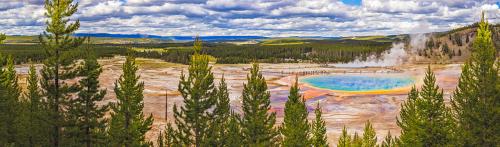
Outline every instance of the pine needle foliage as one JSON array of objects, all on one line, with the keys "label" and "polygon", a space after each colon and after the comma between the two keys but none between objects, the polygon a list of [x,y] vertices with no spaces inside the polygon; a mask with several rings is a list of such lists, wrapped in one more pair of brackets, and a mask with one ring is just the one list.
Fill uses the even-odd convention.
[{"label": "pine needle foliage", "polygon": [[457,88],[453,95],[452,101],[453,111],[456,116],[459,131],[458,135],[461,145],[466,146],[498,146],[500,142],[500,80],[498,77],[498,72],[500,64],[497,57],[497,51],[492,41],[492,33],[484,17],[484,12],[477,30],[477,34],[473,44],[471,57],[465,63],[462,68],[462,71]]},{"label": "pine needle foliage", "polygon": [[362,147],[375,147],[377,142],[377,139],[375,130],[372,126],[371,122],[368,120],[365,124],[365,126],[362,141]]},{"label": "pine needle foliage", "polygon": [[[21,106],[19,99],[20,99],[21,90],[18,84],[18,78],[14,66],[14,62],[12,56],[8,56],[6,60],[6,64],[5,68],[2,68],[2,62],[0,62],[0,121],[0,139],[0,146],[7,145],[16,144],[17,139],[18,135],[20,135],[17,129],[19,127],[16,123],[20,117],[19,118],[20,113],[19,109]],[[0,60],[3,60],[1,56]]]},{"label": "pine needle foliage", "polygon": [[315,111],[315,118],[311,125],[311,142],[312,146],[317,147],[327,147],[328,145],[326,131],[326,126],[325,122],[322,118],[322,113],[321,108],[319,103],[318,101]]},{"label": "pine needle foliage", "polygon": [[278,130],[274,127],[276,120],[276,113],[274,112],[268,113],[271,108],[270,103],[270,94],[267,88],[266,81],[262,75],[259,70],[259,64],[254,63],[250,69],[250,73],[247,77],[247,82],[244,86],[242,95],[243,105],[242,103],[243,116],[241,122],[242,132],[244,139],[244,143],[249,146],[276,146],[278,142],[276,140],[278,136]]},{"label": "pine needle foliage", "polygon": [[63,136],[66,136],[63,128],[65,127],[67,119],[65,110],[67,109],[69,101],[71,95],[75,93],[78,89],[76,84],[68,84],[67,81],[73,79],[77,76],[78,70],[76,62],[77,59],[76,48],[82,44],[84,40],[83,38],[76,38],[71,36],[80,26],[79,20],[70,21],[71,16],[77,11],[78,4],[74,3],[73,0],[45,0],[45,15],[48,19],[46,26],[45,32],[39,36],[39,42],[44,49],[47,58],[41,71],[41,88],[43,89],[43,93],[47,100],[47,104],[50,119],[46,121],[50,123],[50,140],[53,147],[65,146],[62,142]]},{"label": "pine needle foliage", "polygon": [[380,147],[395,147],[396,145],[396,141],[391,134],[389,130],[388,133],[380,145]]},{"label": "pine needle foliage", "polygon": [[[184,105],[180,107],[174,104],[173,112],[174,110],[175,124],[177,125],[176,138],[176,142],[183,146],[190,146],[192,145],[197,147],[201,146],[205,146],[209,144],[209,139],[212,132],[209,132],[210,122],[214,119],[212,110],[217,103],[216,94],[216,89],[214,85],[214,77],[211,70],[212,68],[209,64],[209,60],[207,56],[196,52],[191,58],[191,62],[188,69],[188,74],[187,76],[182,72],[178,88],[183,98]],[[197,48],[201,48],[201,41],[197,37],[194,47]],[[217,111],[222,111],[216,107]]]},{"label": "pine needle foliage", "polygon": [[228,131],[230,120],[231,114],[231,110],[229,102],[230,102],[229,95],[226,82],[225,81],[224,75],[223,75],[217,89],[216,90],[215,94],[216,100],[212,122],[210,123],[209,128],[210,132],[213,132],[208,136],[209,144],[212,146],[226,146],[227,144],[229,129]]},{"label": "pine needle foliage", "polygon": [[409,94],[408,99],[403,105],[400,114],[401,120],[398,118],[398,124],[402,129],[402,133],[400,137],[402,146],[410,145],[415,146],[447,146],[455,143],[454,136],[454,130],[453,132],[454,125],[450,109],[445,106],[443,97],[443,93],[436,84],[436,78],[429,65],[424,80],[424,84],[421,88],[420,92],[416,91],[414,87]]},{"label": "pine needle foliage", "polygon": [[401,108],[399,116],[397,119],[397,124],[401,129],[401,134],[399,138],[400,139],[402,143],[410,145],[421,146],[421,140],[417,140],[420,138],[416,138],[417,134],[421,131],[418,127],[415,127],[420,125],[420,121],[417,115],[415,114],[417,114],[419,110],[416,103],[418,96],[419,98],[419,93],[417,89],[413,86],[412,88],[408,94],[407,99],[404,103],[401,104]]},{"label": "pine needle foliage", "polygon": [[355,132],[351,141],[351,147],[362,147],[363,143],[363,139],[362,136],[360,137],[357,132]]},{"label": "pine needle foliage", "polygon": [[16,123],[20,126],[18,130],[22,135],[17,137],[18,141],[18,145],[23,146],[49,146],[48,133],[48,124],[46,123],[47,115],[47,110],[44,104],[45,101],[42,96],[39,85],[39,81],[36,69],[34,65],[29,66],[26,91],[24,92],[23,99],[21,100],[20,115],[21,119]]},{"label": "pine needle foliage", "polygon": [[107,123],[107,119],[104,119],[105,112],[108,112],[109,105],[99,105],[98,102],[102,101],[106,94],[106,90],[100,88],[99,77],[102,72],[102,68],[97,61],[97,59],[92,51],[88,49],[85,55],[86,57],[79,71],[80,71],[79,75],[81,78],[79,81],[79,90],[76,99],[70,100],[69,108],[68,112],[70,121],[69,122],[72,126],[68,130],[68,134],[76,144],[83,144],[88,147],[103,145],[105,142],[105,131]]},{"label": "pine needle foliage", "polygon": [[139,81],[140,77],[136,73],[138,69],[135,63],[134,57],[128,56],[122,67],[123,73],[115,83],[115,87],[114,91],[118,101],[110,106],[112,110],[110,123],[108,131],[110,146],[121,146],[130,147],[149,146],[150,142],[146,140],[145,135],[151,128],[153,121],[152,115],[145,117],[143,113],[144,103],[143,98],[144,83]]},{"label": "pine needle foliage", "polygon": [[222,146],[229,147],[233,147],[242,146],[243,140],[242,130],[240,124],[240,119],[241,119],[239,115],[232,111],[231,112],[230,117],[229,119],[227,131],[228,131],[227,136],[226,145],[224,145]]},{"label": "pine needle foliage", "polygon": [[347,130],[345,126],[344,126],[342,130],[342,133],[340,137],[339,138],[337,146],[340,147],[351,147],[351,137],[347,132]]},{"label": "pine needle foliage", "polygon": [[300,90],[298,86],[298,78],[297,76],[294,85],[290,89],[290,93],[287,102],[285,103],[284,114],[284,121],[282,125],[281,132],[283,139],[282,145],[286,147],[291,146],[310,146],[310,141],[306,138],[309,138],[309,132],[310,127],[307,119],[308,115],[307,106],[306,108],[305,102],[303,98],[299,93]]}]

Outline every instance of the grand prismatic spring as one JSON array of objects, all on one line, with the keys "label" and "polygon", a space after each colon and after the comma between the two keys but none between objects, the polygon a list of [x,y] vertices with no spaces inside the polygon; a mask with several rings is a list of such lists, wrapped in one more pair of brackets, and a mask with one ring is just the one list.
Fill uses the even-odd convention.
[{"label": "grand prismatic spring", "polygon": [[366,91],[377,91],[381,90],[384,91],[407,86],[412,84],[416,81],[410,77],[398,77],[376,76],[369,76],[347,75],[323,75],[321,76],[313,76],[301,79],[301,81],[309,84],[315,87],[333,90],[354,92],[361,91],[359,92]]}]

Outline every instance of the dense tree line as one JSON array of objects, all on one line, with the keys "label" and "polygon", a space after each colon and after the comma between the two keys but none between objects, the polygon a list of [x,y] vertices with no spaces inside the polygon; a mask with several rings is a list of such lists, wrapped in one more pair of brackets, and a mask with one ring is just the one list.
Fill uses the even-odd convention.
[{"label": "dense tree line", "polygon": [[[308,43],[301,44],[269,45],[256,44],[248,45],[237,45],[222,43],[205,45],[201,52],[205,54],[210,55],[217,58],[217,63],[224,64],[249,63],[253,62],[276,63],[291,63],[305,61],[321,63],[332,62],[348,62],[357,59],[364,60],[371,55],[378,56],[384,51],[390,48],[391,42],[360,41],[356,40],[312,40]],[[189,63],[190,56],[194,54],[193,50],[189,48],[178,48],[172,47],[163,52],[153,51],[146,51],[136,52],[136,55],[142,57],[159,58],[169,62],[173,62],[187,64]],[[179,44],[174,45],[179,47]]]},{"label": "dense tree line", "polygon": [[[16,64],[25,63],[41,63],[48,57],[45,53],[45,51],[40,44],[0,44],[0,53],[7,55],[11,55],[13,57]],[[80,52],[75,54],[84,55],[88,48],[98,57],[111,57],[115,55],[127,55],[127,48],[122,46],[109,45],[93,44],[88,44],[84,47],[80,47],[76,48],[73,52]],[[85,59],[85,56],[78,56],[77,58],[81,59]]]},{"label": "dense tree line", "polygon": [[[308,43],[301,44],[267,45],[260,44],[242,45],[238,45],[223,43],[205,43],[201,52],[217,58],[217,63],[226,64],[249,63],[253,62],[274,63],[285,63],[308,62],[324,63],[329,62],[348,62],[357,59],[364,60],[370,56],[378,56],[384,51],[390,48],[391,42],[382,42],[358,40],[308,40]],[[189,64],[190,58],[194,53],[193,48],[186,46],[193,43],[160,43],[156,44],[89,44],[91,50],[95,52],[97,57],[107,57],[115,55],[126,55],[132,51],[136,57],[156,58],[169,62]],[[44,53],[43,47],[38,44],[3,44],[0,51],[1,53],[13,55],[16,63],[41,62],[47,58]],[[127,50],[133,47],[145,48],[141,51]],[[86,48],[80,47],[73,52],[85,52]],[[159,52],[155,50],[148,50],[148,49],[164,48],[165,51]],[[85,59],[81,56],[80,59]]]},{"label": "dense tree line", "polygon": [[[153,146],[152,141],[146,140],[145,134],[150,131],[153,120],[152,116],[143,113],[144,84],[137,73],[138,68],[132,55],[128,56],[122,67],[123,73],[115,83],[116,102],[109,104],[99,104],[107,93],[100,86],[98,78],[102,70],[93,51],[88,47],[85,54],[77,54],[76,50],[83,45],[86,38],[73,38],[68,36],[79,28],[79,21],[70,21],[71,16],[77,11],[77,5],[71,0],[47,0],[45,6],[48,18],[46,32],[39,37],[47,57],[40,71],[31,66],[27,80],[27,86],[24,90],[19,86],[13,56],[0,56],[0,146],[123,146],[128,147]],[[270,111],[270,93],[265,79],[261,73],[257,63],[253,64],[242,91],[242,114],[231,112],[227,87],[224,78],[217,84],[207,55],[203,52],[201,40],[196,38],[193,49],[193,55],[189,56],[189,67],[187,73],[182,73],[178,87],[184,103],[173,107],[175,121],[169,123],[156,141],[156,146],[304,146],[324,147],[328,146],[325,121],[319,103],[314,111],[315,120],[307,120],[308,112],[296,80],[290,91],[285,107],[285,116],[281,125],[276,125],[276,114]],[[400,137],[392,137],[389,132],[379,145],[384,146],[495,146],[500,144],[499,105],[500,97],[500,79],[498,79],[498,62],[487,23],[483,19],[479,24],[477,37],[474,41],[474,51],[472,56],[463,67],[458,87],[453,95],[451,107],[444,105],[443,93],[436,83],[436,79],[429,66],[423,85],[419,90],[413,88],[408,95],[408,99],[403,104],[397,123],[402,130]],[[377,137],[372,123],[368,120],[362,133],[350,135],[345,125],[337,145],[342,147],[351,146],[372,147],[377,146]],[[77,63],[78,56],[83,56],[83,61]],[[107,112],[111,117],[104,117]]]}]

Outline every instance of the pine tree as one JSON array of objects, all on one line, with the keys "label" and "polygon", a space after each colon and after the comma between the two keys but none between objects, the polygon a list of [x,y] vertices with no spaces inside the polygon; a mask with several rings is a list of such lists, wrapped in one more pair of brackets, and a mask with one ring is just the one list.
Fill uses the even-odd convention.
[{"label": "pine tree", "polygon": [[311,136],[311,142],[312,146],[317,147],[326,147],[328,146],[326,132],[326,128],[325,121],[321,118],[322,112],[319,103],[317,103],[317,106],[315,110],[315,119],[312,123]]},{"label": "pine tree", "polygon": [[276,112],[268,113],[271,108],[270,103],[270,94],[267,90],[267,85],[265,80],[259,70],[259,66],[256,62],[252,66],[250,73],[247,77],[247,82],[244,86],[242,96],[243,101],[242,108],[244,113],[243,117],[241,121],[242,132],[244,139],[244,143],[249,146],[271,146],[275,145],[278,133],[278,132],[274,127],[276,120]]},{"label": "pine tree", "polygon": [[391,135],[391,134],[389,130],[388,133],[384,140],[382,142],[380,146],[381,147],[394,147],[396,146],[395,141]]},{"label": "pine tree", "polygon": [[285,146],[310,146],[309,140],[304,140],[309,137],[309,124],[307,119],[308,113],[307,108],[304,101],[302,97],[299,93],[298,80],[297,76],[295,83],[290,89],[290,93],[287,102],[285,103],[284,114],[284,121],[282,127],[281,132],[283,136],[283,140],[282,145]]},{"label": "pine tree", "polygon": [[413,86],[411,90],[408,94],[407,100],[402,104],[401,103],[401,108],[399,117],[397,119],[397,124],[401,129],[401,134],[399,138],[401,142],[400,146],[422,146],[421,141],[422,143],[422,139],[417,137],[418,133],[422,130],[418,127],[422,125],[421,124],[420,118],[417,115],[419,110],[416,105],[419,94],[418,90],[414,87]]},{"label": "pine tree", "polygon": [[49,115],[47,122],[49,122],[51,130],[50,133],[51,134],[50,138],[52,146],[57,147],[62,146],[61,142],[63,134],[64,133],[62,128],[66,121],[64,111],[70,96],[76,92],[77,88],[76,84],[68,84],[65,81],[74,79],[78,72],[74,66],[76,66],[75,62],[77,58],[78,54],[75,54],[74,49],[81,45],[84,39],[80,38],[70,37],[78,29],[80,25],[78,20],[74,22],[70,22],[70,18],[77,10],[78,5],[73,3],[73,0],[45,0],[45,8],[47,12],[45,14],[48,18],[46,30],[43,35],[39,36],[40,43],[45,50],[47,58],[41,71],[42,78],[40,82],[43,90],[44,96],[46,96]]},{"label": "pine tree", "polygon": [[46,122],[47,116],[46,110],[44,106],[44,101],[41,94],[39,85],[37,72],[34,66],[30,65],[27,81],[27,90],[24,94],[24,98],[21,102],[20,114],[19,117],[22,117],[16,122],[19,126],[18,131],[23,134],[17,137],[18,141],[18,145],[23,146],[27,146],[31,147],[36,146],[49,146],[47,136],[48,129],[47,128],[48,126]]},{"label": "pine tree", "polygon": [[138,81],[140,77],[136,74],[138,69],[135,63],[135,59],[129,55],[122,67],[123,69],[123,74],[115,84],[115,89],[114,89],[118,102],[112,104],[111,107],[112,108],[110,125],[108,131],[111,146],[124,146],[126,147],[149,146],[149,142],[145,140],[145,133],[150,130],[153,122],[152,114],[146,118],[144,117],[143,110],[144,105],[143,98],[144,83]]},{"label": "pine tree", "polygon": [[157,138],[156,143],[157,147],[166,147],[175,146],[179,146],[179,144],[174,143],[174,139],[175,131],[171,125],[171,123],[167,123],[165,130],[161,131],[160,132],[158,137]]},{"label": "pine tree", "polygon": [[436,81],[434,74],[428,66],[428,69],[426,75],[424,79],[424,83],[419,94],[420,97],[417,101],[417,108],[422,111],[415,115],[421,116],[421,120],[423,123],[420,129],[422,129],[420,133],[419,137],[422,137],[422,142],[424,146],[445,146],[454,143],[453,136],[453,131],[454,125],[451,117],[451,113],[449,109],[445,105],[443,97],[443,92],[439,90],[439,86],[435,85]]},{"label": "pine tree", "polygon": [[156,145],[158,146],[156,147],[167,147],[167,145],[165,143],[165,137],[162,132],[161,130],[158,136],[156,141],[157,141]]},{"label": "pine tree", "polygon": [[363,145],[363,138],[360,137],[357,132],[355,132],[351,142],[351,146],[354,147],[362,147]]},{"label": "pine tree", "polygon": [[402,119],[400,122],[398,118],[398,124],[402,129],[401,141],[403,146],[409,145],[416,146],[446,146],[454,143],[452,127],[453,129],[454,125],[451,117],[451,113],[449,109],[445,107],[442,90],[439,92],[439,87],[435,85],[436,79],[429,66],[424,79],[424,84],[419,93],[414,89],[410,92],[408,100],[403,106],[400,115]]},{"label": "pine tree", "polygon": [[212,134],[208,136],[209,144],[212,146],[223,146],[227,145],[228,123],[229,125],[230,113],[229,94],[227,89],[227,85],[225,81],[224,74],[221,79],[220,83],[215,93],[216,100],[213,119],[209,126],[209,129]]},{"label": "pine tree", "polygon": [[6,35],[2,33],[0,33],[0,43],[1,45],[6,38]]},{"label": "pine tree", "polygon": [[16,122],[18,121],[20,111],[18,110],[21,106],[19,100],[21,91],[18,84],[18,78],[16,72],[14,68],[14,62],[12,56],[8,56],[5,69],[2,69],[2,66],[0,64],[0,111],[0,127],[0,145],[4,146],[11,144],[15,144],[18,136],[18,127]]},{"label": "pine tree", "polygon": [[[199,54],[197,50],[192,57],[190,65],[188,70],[189,74],[187,77],[184,73],[182,73],[179,84],[179,91],[183,98],[184,105],[180,107],[180,111],[175,104],[174,107],[175,124],[177,125],[176,137],[183,146],[188,146],[193,145],[197,147],[201,146],[205,146],[209,143],[208,139],[212,132],[208,132],[210,124],[213,118],[211,110],[216,104],[216,92],[213,80],[214,78],[209,62],[208,56]],[[194,49],[201,48],[201,41],[198,37],[195,42]],[[220,109],[216,111],[222,111]]]},{"label": "pine tree", "polygon": [[347,132],[347,130],[345,126],[344,126],[342,130],[342,133],[338,141],[338,142],[337,146],[340,147],[351,147],[351,137]]},{"label": "pine tree", "polygon": [[68,134],[77,144],[84,145],[88,147],[101,145],[105,143],[105,131],[107,120],[103,118],[108,109],[108,105],[101,105],[96,104],[100,101],[102,101],[106,93],[106,90],[100,88],[99,81],[99,77],[102,72],[102,68],[97,61],[97,59],[92,51],[89,48],[86,53],[86,57],[80,69],[79,75],[83,77],[79,81],[79,87],[78,98],[70,100],[70,106],[68,111],[70,122],[72,127],[67,129]]},{"label": "pine tree", "polygon": [[485,21],[484,12],[477,31],[477,35],[473,43],[473,51],[470,58],[464,64],[457,88],[452,99],[452,104],[460,132],[457,135],[463,146],[496,146],[500,144],[500,94],[500,81],[498,77],[498,72],[500,64],[497,59],[497,53],[492,41],[491,32],[488,23]]},{"label": "pine tree", "polygon": [[223,146],[228,147],[233,147],[242,146],[243,141],[243,137],[241,131],[241,127],[239,122],[240,118],[239,115],[233,112],[232,111],[229,119],[227,131],[228,131],[227,136],[226,145]]},{"label": "pine tree", "polygon": [[167,127],[165,131],[165,144],[167,147],[170,146],[175,146],[174,141],[175,137],[174,134],[175,136],[175,131],[172,126],[171,123],[167,123]]},{"label": "pine tree", "polygon": [[377,142],[376,132],[375,131],[372,126],[371,122],[368,120],[365,125],[362,141],[363,142],[362,145],[364,147],[375,147]]}]

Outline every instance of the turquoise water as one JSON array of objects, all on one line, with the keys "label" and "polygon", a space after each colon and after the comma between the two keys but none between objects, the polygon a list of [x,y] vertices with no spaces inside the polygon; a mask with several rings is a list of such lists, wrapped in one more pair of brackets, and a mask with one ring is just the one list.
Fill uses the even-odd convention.
[{"label": "turquoise water", "polygon": [[414,83],[414,79],[410,77],[395,77],[397,76],[391,77],[368,76],[348,75],[326,75],[322,76],[317,76],[309,77],[301,79],[301,81],[309,84],[316,87],[328,89],[332,90],[351,91],[363,91],[384,90],[388,90],[396,88],[403,87],[410,85]]}]

